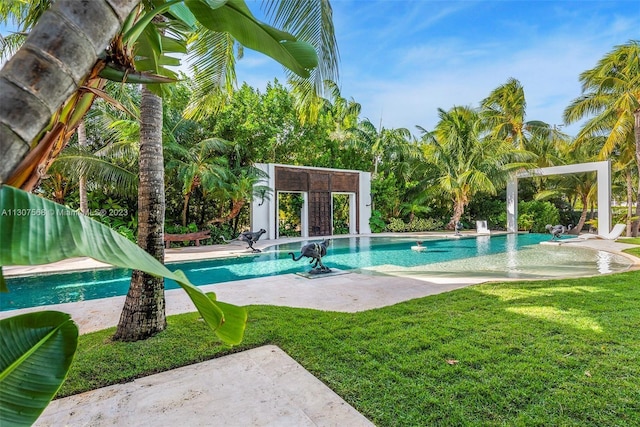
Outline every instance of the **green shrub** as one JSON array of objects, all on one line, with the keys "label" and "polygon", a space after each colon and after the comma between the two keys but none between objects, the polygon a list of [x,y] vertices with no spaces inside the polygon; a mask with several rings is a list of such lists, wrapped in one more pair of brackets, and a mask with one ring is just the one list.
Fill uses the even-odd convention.
[{"label": "green shrub", "polygon": [[402,219],[398,218],[391,218],[389,222],[386,226],[386,230],[390,232],[402,232],[406,231],[406,225]]},{"label": "green shrub", "polygon": [[386,226],[386,230],[390,232],[416,232],[431,231],[441,229],[443,225],[442,221],[435,219],[430,218],[424,219],[415,219],[409,223],[405,223],[405,222],[398,218],[392,218]]},{"label": "green shrub", "polygon": [[533,215],[529,213],[525,213],[523,214],[519,214],[518,219],[518,230],[529,231],[532,229],[535,223],[535,220]]},{"label": "green shrub", "polygon": [[530,231],[538,233],[545,233],[546,231],[545,226],[548,224],[555,225],[559,223],[559,212],[555,205],[547,201],[537,201],[523,201],[518,203],[518,212],[519,218],[525,215],[533,220],[533,223]]},{"label": "green shrub", "polygon": [[385,223],[383,219],[382,218],[382,213],[378,210],[374,210],[369,220],[369,222],[370,228],[373,233],[379,233],[385,230]]}]

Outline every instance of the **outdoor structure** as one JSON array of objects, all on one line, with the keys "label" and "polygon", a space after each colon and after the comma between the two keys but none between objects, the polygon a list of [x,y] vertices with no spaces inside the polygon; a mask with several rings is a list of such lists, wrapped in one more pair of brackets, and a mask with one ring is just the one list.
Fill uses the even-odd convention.
[{"label": "outdoor structure", "polygon": [[277,239],[279,235],[279,206],[278,199],[282,193],[297,193],[302,195],[303,203],[300,215],[301,223],[301,237],[329,236],[333,234],[333,196],[337,194],[348,195],[349,205],[349,234],[370,234],[369,220],[371,216],[371,173],[359,171],[259,163],[255,165],[269,176],[255,185],[267,186],[272,190],[272,194],[253,198],[251,205],[251,230],[265,229],[267,239]]},{"label": "outdoor structure", "polygon": [[590,172],[597,171],[597,183],[598,195],[597,199],[598,211],[598,235],[607,235],[611,230],[611,168],[610,161],[605,161],[542,168],[519,172],[512,176],[507,185],[507,228],[509,232],[518,232],[517,223],[518,214],[517,210],[518,200],[518,179],[541,176]]}]

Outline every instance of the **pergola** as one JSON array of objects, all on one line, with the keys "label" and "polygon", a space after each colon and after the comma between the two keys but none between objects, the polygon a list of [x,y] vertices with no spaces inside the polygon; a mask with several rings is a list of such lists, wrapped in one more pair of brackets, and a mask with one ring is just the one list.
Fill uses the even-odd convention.
[{"label": "pergola", "polygon": [[266,173],[268,177],[256,184],[269,187],[273,192],[273,197],[254,197],[251,206],[251,230],[266,229],[266,239],[278,239],[279,209],[279,200],[282,193],[297,193],[302,196],[303,204],[300,214],[301,224],[301,237],[329,236],[333,234],[333,196],[338,194],[347,195],[349,202],[349,234],[370,234],[369,220],[371,216],[371,173],[361,171],[262,163],[254,165]]},{"label": "pergola", "polygon": [[598,234],[601,235],[609,233],[611,229],[611,168],[610,161],[606,161],[585,163],[542,168],[519,172],[513,175],[507,185],[507,228],[509,232],[517,232],[517,222],[518,214],[517,210],[518,200],[518,179],[540,176],[559,175],[597,171],[598,205]]}]

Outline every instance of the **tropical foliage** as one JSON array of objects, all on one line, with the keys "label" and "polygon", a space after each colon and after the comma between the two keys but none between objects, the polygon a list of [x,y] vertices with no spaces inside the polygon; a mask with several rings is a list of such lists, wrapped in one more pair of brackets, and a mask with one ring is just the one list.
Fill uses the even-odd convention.
[{"label": "tropical foliage", "polygon": [[[614,197],[627,204],[628,233],[637,234],[640,211],[640,50],[637,40],[618,46],[582,75],[583,93],[564,111],[567,124],[587,118],[587,122],[573,140],[548,124],[526,118],[525,88],[513,77],[490,93],[478,106],[438,109],[440,120],[433,130],[418,127],[422,138],[413,137],[408,129],[389,129],[360,117],[360,104],[342,97],[337,82],[337,54],[329,2],[267,2],[265,14],[281,30],[256,20],[242,0],[215,2],[197,0],[132,2],[112,8],[103,0],[81,3],[86,12],[105,19],[78,20],[73,2],[10,2],[0,7],[0,16],[17,18],[22,32],[3,40],[0,56],[7,58],[23,43],[27,44],[0,70],[0,94],[13,104],[0,103],[3,163],[0,167],[3,248],[0,252],[0,265],[51,262],[68,256],[84,255],[179,281],[202,315],[223,341],[233,344],[241,339],[246,317],[244,310],[216,301],[214,295],[204,295],[179,272],[172,272],[120,235],[143,240],[153,234],[155,248],[162,248],[162,229],[176,226],[198,230],[212,226],[228,237],[249,226],[248,207],[256,190],[265,197],[270,189],[254,187],[260,177],[253,165],[259,161],[372,171],[372,229],[420,231],[490,217],[500,206],[508,173],[515,169],[610,159],[614,166]],[[23,363],[29,355],[50,351],[61,356],[55,375],[26,420],[34,420],[60,385],[75,349],[77,330],[68,317],[50,314],[20,318],[2,324],[2,339],[18,349],[14,359],[2,358],[2,381],[22,382],[43,365]],[[522,226],[540,232],[544,224],[568,220],[579,209],[578,227],[595,222],[592,176],[580,175],[569,178],[539,179],[523,186],[521,196],[546,200],[521,202]],[[241,57],[241,45],[261,51],[289,69],[287,87],[274,80],[263,92],[245,85],[235,92],[235,61]],[[180,76],[167,67],[181,64],[177,54],[189,54],[192,77]],[[338,198],[336,230],[345,231],[348,210],[343,198]],[[24,70],[36,65],[52,80],[32,82]],[[64,207],[5,185],[20,186],[68,206]],[[0,407],[4,418],[23,410],[3,401]],[[42,326],[47,337],[24,340],[20,337]],[[142,89],[108,85],[108,80],[146,84]],[[121,234],[69,209],[80,209]],[[147,208],[148,193],[161,193],[152,208]],[[153,222],[143,215],[155,215],[152,233],[143,230]],[[183,81],[170,86],[156,84],[176,81],[179,76]],[[489,222],[504,227],[498,215]],[[43,215],[16,215],[25,210]],[[33,30],[26,43],[22,34]],[[7,288],[0,273],[0,288]],[[49,32],[68,37],[51,38]],[[153,255],[162,261],[162,250]],[[140,189],[138,201],[131,194]]]}]

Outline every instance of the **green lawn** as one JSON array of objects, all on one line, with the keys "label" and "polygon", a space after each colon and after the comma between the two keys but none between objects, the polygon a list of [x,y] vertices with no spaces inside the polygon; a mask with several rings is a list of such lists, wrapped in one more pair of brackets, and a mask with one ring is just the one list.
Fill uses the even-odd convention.
[{"label": "green lawn", "polygon": [[[628,238],[624,237],[626,238],[621,238],[617,240],[617,242],[629,244],[640,245],[640,238]],[[626,250],[624,251],[626,252],[640,258],[640,246],[638,247]]]},{"label": "green lawn", "polygon": [[269,343],[280,347],[378,426],[469,425],[640,425],[640,271],[583,279],[485,284],[414,300],[389,307],[352,314],[268,306],[249,306],[249,321],[244,344],[231,349],[219,345],[195,313],[170,317],[168,329],[154,338],[138,343],[114,343],[108,340],[114,329],[81,336],[78,356],[60,395],[67,395]]}]

